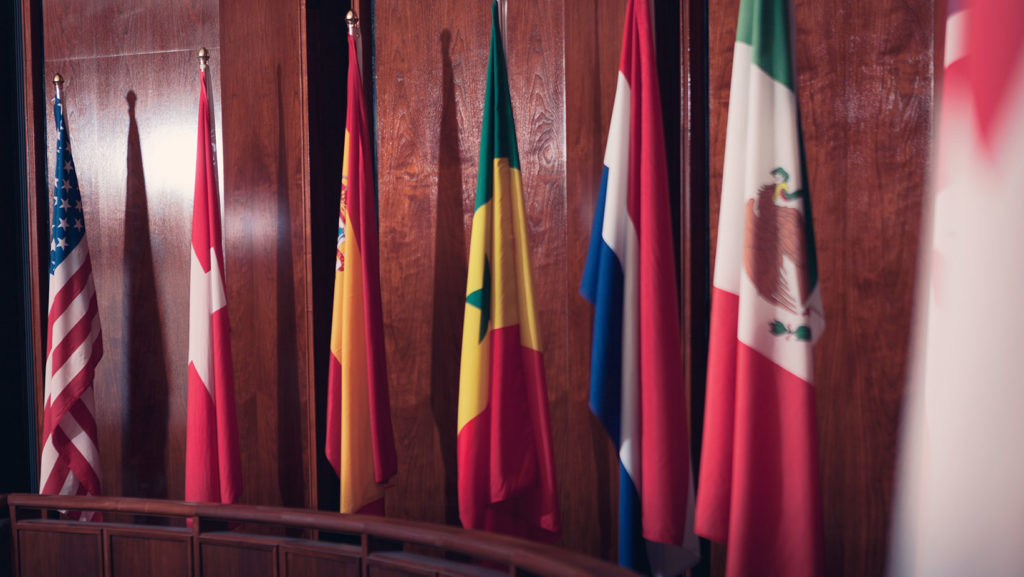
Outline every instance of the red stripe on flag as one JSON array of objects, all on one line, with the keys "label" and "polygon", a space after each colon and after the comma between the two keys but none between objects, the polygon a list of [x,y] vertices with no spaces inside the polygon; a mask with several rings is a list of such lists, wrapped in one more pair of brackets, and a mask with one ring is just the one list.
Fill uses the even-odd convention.
[{"label": "red stripe on flag", "polygon": [[92,348],[87,362],[83,367],[68,383],[56,398],[49,398],[47,408],[44,414],[44,436],[54,429],[70,408],[93,383],[95,374],[95,368],[103,355],[102,339],[98,336],[93,342]]},{"label": "red stripe on flag", "polygon": [[724,543],[728,540],[729,518],[731,506],[732,468],[734,447],[736,362],[739,299],[738,295],[713,287],[706,389],[706,402],[695,523],[695,532],[715,542]]},{"label": "red stripe on flag", "polygon": [[739,301],[737,296],[715,288],[705,427],[699,512],[704,513],[697,518],[698,533],[727,545],[727,577],[763,574],[816,577],[822,573],[822,525],[814,392],[812,385],[771,361],[767,356],[736,340],[735,331]]},{"label": "red stripe on flag", "polygon": [[342,379],[340,362],[331,351],[329,358],[328,392],[327,397],[327,417],[325,448],[325,455],[337,475],[341,476],[341,383]]},{"label": "red stripe on flag", "polygon": [[519,326],[515,325],[491,331],[491,398],[485,410],[464,425],[458,436],[459,488],[460,515],[464,526],[488,530],[536,540],[553,541],[560,531],[551,440],[542,353],[521,345]]},{"label": "red stripe on flag", "polygon": [[92,413],[82,400],[80,399],[70,407],[69,414],[76,420],[78,424],[89,438],[92,443],[98,447],[98,438],[96,421]]},{"label": "red stripe on flag", "polygon": [[72,354],[85,342],[92,330],[93,322],[98,313],[97,299],[91,298],[85,313],[67,333],[64,337],[53,349],[50,356],[51,375],[56,374]]},{"label": "red stripe on flag", "polygon": [[66,460],[67,466],[86,490],[87,494],[98,496],[100,484],[98,475],[93,466],[66,435],[62,428],[58,427],[52,434],[53,445]]},{"label": "red stripe on flag", "polygon": [[[53,325],[60,316],[83,290],[91,277],[91,258],[87,254],[84,262],[79,268],[63,285],[54,297],[48,312],[47,347],[47,357],[50,353],[53,345]],[[51,282],[59,283],[60,281],[51,277]]]},{"label": "red stripe on flag", "polygon": [[213,360],[216,388],[217,440],[219,449],[220,503],[234,503],[241,494],[241,468],[238,441],[236,410],[233,381],[233,369],[231,355],[228,313],[226,306],[212,313],[211,317]]},{"label": "red stripe on flag", "polygon": [[216,248],[220,258],[220,223],[219,206],[216,202],[216,175],[213,169],[213,162],[209,118],[209,108],[207,94],[206,75],[204,70],[200,70],[200,88],[196,168],[191,242],[192,248],[204,272],[209,272],[211,267],[210,247]]},{"label": "red stripe on flag", "polygon": [[350,35],[348,40],[350,60],[348,75],[348,87],[349,95],[346,124],[350,135],[349,181],[348,208],[352,230],[346,234],[352,234],[361,256],[364,309],[364,323],[371,433],[373,449],[375,481],[383,484],[397,472],[397,462],[391,417],[386,367],[379,274],[379,249],[371,151],[366,116],[354,37]]},{"label": "red stripe on flag", "polygon": [[70,470],[68,466],[67,457],[62,454],[58,454],[56,461],[42,482],[41,494],[49,494],[54,495],[58,494],[65,482]]}]

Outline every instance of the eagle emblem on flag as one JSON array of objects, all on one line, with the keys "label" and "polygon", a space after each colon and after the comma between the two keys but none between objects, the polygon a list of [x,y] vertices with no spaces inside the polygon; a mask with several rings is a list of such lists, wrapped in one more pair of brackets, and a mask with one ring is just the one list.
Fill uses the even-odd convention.
[{"label": "eagle emblem on flag", "polygon": [[[781,166],[771,171],[773,182],[760,186],[755,197],[747,200],[743,260],[744,269],[760,297],[775,307],[779,307],[805,318],[809,315],[808,304],[810,286],[806,256],[802,190],[789,191],[789,173]],[[779,320],[773,320],[768,328],[774,336],[792,336],[800,340],[811,340],[811,328],[805,325],[793,328]]]}]

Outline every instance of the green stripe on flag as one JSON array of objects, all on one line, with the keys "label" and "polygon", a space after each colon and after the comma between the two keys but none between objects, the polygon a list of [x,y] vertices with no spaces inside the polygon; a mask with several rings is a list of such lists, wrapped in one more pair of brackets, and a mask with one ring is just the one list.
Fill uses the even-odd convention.
[{"label": "green stripe on flag", "polygon": [[510,168],[516,169],[520,168],[505,60],[498,21],[498,5],[496,1],[492,5],[492,24],[483,123],[481,134],[481,140],[478,185],[475,210],[487,203],[492,197],[494,173],[494,158],[509,158]]},{"label": "green stripe on flag", "polygon": [[788,0],[741,0],[737,31],[737,41],[750,45],[753,49],[753,62],[779,83],[793,90],[794,86],[790,52],[790,41],[788,7]]}]

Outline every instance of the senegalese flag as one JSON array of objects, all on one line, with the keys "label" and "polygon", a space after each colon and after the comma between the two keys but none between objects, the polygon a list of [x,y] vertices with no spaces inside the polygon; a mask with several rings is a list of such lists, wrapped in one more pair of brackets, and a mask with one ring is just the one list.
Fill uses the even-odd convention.
[{"label": "senegalese flag", "polygon": [[384,514],[384,485],[395,473],[397,468],[386,372],[379,272],[376,201],[374,192],[371,149],[367,129],[365,109],[354,35],[349,35],[348,98],[333,310],[328,393],[326,456],[340,477],[340,510],[344,513],[365,513]]},{"label": "senegalese flag", "polygon": [[492,4],[492,26],[475,210],[472,228],[461,363],[458,417],[458,481],[460,517],[464,527],[494,531],[539,540],[552,540],[561,532],[542,349],[532,282],[521,174],[496,4]]},{"label": "senegalese flag", "polygon": [[822,521],[811,344],[821,335],[824,324],[802,147],[790,32],[789,0],[741,0],[733,65],[712,303],[703,450],[697,496],[696,533],[727,545],[726,576],[766,575],[811,576],[822,573]]}]

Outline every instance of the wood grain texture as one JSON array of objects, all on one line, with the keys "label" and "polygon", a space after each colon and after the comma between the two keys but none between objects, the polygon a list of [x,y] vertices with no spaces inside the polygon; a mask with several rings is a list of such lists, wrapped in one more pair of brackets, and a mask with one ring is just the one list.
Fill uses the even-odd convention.
[{"label": "wood grain texture", "polygon": [[[617,554],[618,469],[617,450],[588,406],[593,308],[578,294],[601,180],[605,146],[618,75],[626,1],[566,1],[564,29],[565,38],[566,114],[566,205],[567,209],[566,242],[568,273],[563,290],[567,296],[568,385],[564,428],[560,432],[572,449],[558,464],[563,479],[560,494],[567,546],[606,559],[615,559]],[[578,485],[576,479],[586,479]]]},{"label": "wood grain texture", "polygon": [[304,15],[301,2],[225,1],[220,7],[224,133],[224,229],[227,298],[230,316],[243,481],[242,503],[315,507],[312,404],[313,382],[309,290],[309,243],[308,148],[305,99]]},{"label": "wood grain texture", "polygon": [[279,554],[281,566],[280,574],[284,577],[297,577],[308,576],[359,577],[361,573],[361,564],[358,558],[348,559],[344,558],[306,554],[300,551],[287,551],[282,548]]},{"label": "wood grain texture", "polygon": [[270,546],[235,544],[205,543],[201,542],[199,546],[203,575],[243,575],[257,577],[277,577],[276,548]]},{"label": "wood grain texture", "polygon": [[[46,54],[44,76],[50,78],[59,71],[65,78],[64,102],[83,199],[105,350],[95,381],[102,489],[106,494],[182,498],[187,367],[188,271],[198,91],[195,50],[205,44],[217,60],[216,2],[132,6],[119,2],[56,2],[42,1],[43,31]],[[47,150],[56,140],[52,110],[53,85],[46,83]],[[174,36],[162,34],[164,20],[187,26]],[[36,404],[41,417],[43,389],[39,378]],[[48,274],[40,277],[40,293],[45,302]],[[47,175],[53,175],[53,154],[48,155]],[[36,216],[48,224],[47,208]],[[45,242],[48,226],[37,232]],[[219,99],[214,98],[214,110],[219,110]],[[214,76],[214,95],[220,89]]]},{"label": "wood grain texture", "polygon": [[[797,83],[827,327],[814,352],[824,509],[826,575],[880,575],[884,570],[900,409],[903,387],[921,207],[931,135],[933,68],[933,3],[919,0],[900,4],[797,1],[795,6]],[[738,1],[710,4],[710,42],[711,200],[712,235],[717,228],[730,74]]]},{"label": "wood grain texture", "polygon": [[[488,3],[448,0],[423,13],[403,2],[375,2],[378,148],[383,300],[393,408],[401,469],[388,498],[388,515],[453,524],[458,522],[455,443],[459,361],[469,236],[474,203],[490,19]],[[577,294],[601,171],[604,143],[617,70],[619,44],[604,39],[621,37],[624,2],[518,2],[509,4],[508,70],[524,183],[535,289],[539,310],[564,531],[561,546],[603,556],[614,555],[613,519],[609,514],[617,466],[610,443],[587,409],[591,310]]]},{"label": "wood grain texture", "polygon": [[377,101],[377,124],[382,305],[399,471],[387,501],[388,516],[453,524],[458,522],[456,455],[456,418],[459,364],[469,236],[475,186],[490,20],[488,3],[451,0],[435,3],[426,12],[409,3],[390,0],[375,2]]},{"label": "wood grain texture", "polygon": [[[84,565],[102,563],[100,556],[75,555],[87,544],[104,540],[109,551],[109,537],[138,539],[140,543],[182,541],[189,543],[186,556],[203,560],[195,566],[195,575],[224,575],[249,574],[242,569],[258,565],[262,571],[289,574],[289,556],[315,562],[295,566],[295,572],[305,568],[359,573],[369,566],[409,570],[417,574],[462,577],[493,577],[523,575],[559,577],[627,577],[635,574],[619,566],[556,547],[495,534],[377,516],[343,515],[331,512],[244,505],[201,504],[166,500],[108,497],[64,497],[15,494],[9,495],[14,542],[27,535],[33,546],[71,539],[73,547],[48,549],[58,563],[81,562],[85,570],[103,568]],[[40,513],[61,509],[102,511],[104,522],[85,524],[72,521],[40,518]],[[174,527],[147,525],[131,514],[162,519]],[[128,519],[123,524],[108,521],[116,514]],[[82,543],[72,538],[82,535],[93,540]],[[42,549],[30,551],[34,559]],[[17,575],[33,575],[25,570]]]},{"label": "wood grain texture", "polygon": [[[308,234],[304,34],[300,1],[286,4],[199,0],[177,3],[76,0],[70,3],[42,0],[42,30],[47,57],[44,76],[60,71],[66,77],[65,104],[82,189],[106,353],[97,370],[96,389],[102,484],[105,494],[173,498],[183,497],[188,325],[188,275],[198,93],[196,51],[201,45],[211,49],[211,96],[222,172],[228,295],[243,468],[244,502],[308,506],[315,502],[312,453],[315,448],[313,422]],[[223,55],[220,45],[221,30],[226,30],[230,49]],[[46,272],[40,274],[38,293],[45,303]],[[231,82],[226,98],[222,94],[222,76]],[[226,103],[229,130],[225,132],[221,120]],[[48,119],[48,142],[54,141],[53,121]],[[43,208],[35,217],[44,224],[48,216]],[[38,381],[37,402],[42,400],[42,380]],[[45,242],[47,227],[35,233]]]},{"label": "wood grain texture", "polygon": [[162,539],[152,536],[121,534],[109,535],[109,554],[110,558],[109,575],[114,576],[146,575],[177,576],[186,577],[192,575],[191,545],[188,536],[181,539]]},{"label": "wood grain texture", "polygon": [[[61,533],[38,531],[21,531],[18,537],[18,574],[45,577],[100,577],[103,573],[103,549],[99,532],[94,530],[87,532],[69,532]],[[71,558],[76,562],[70,563]]]}]

